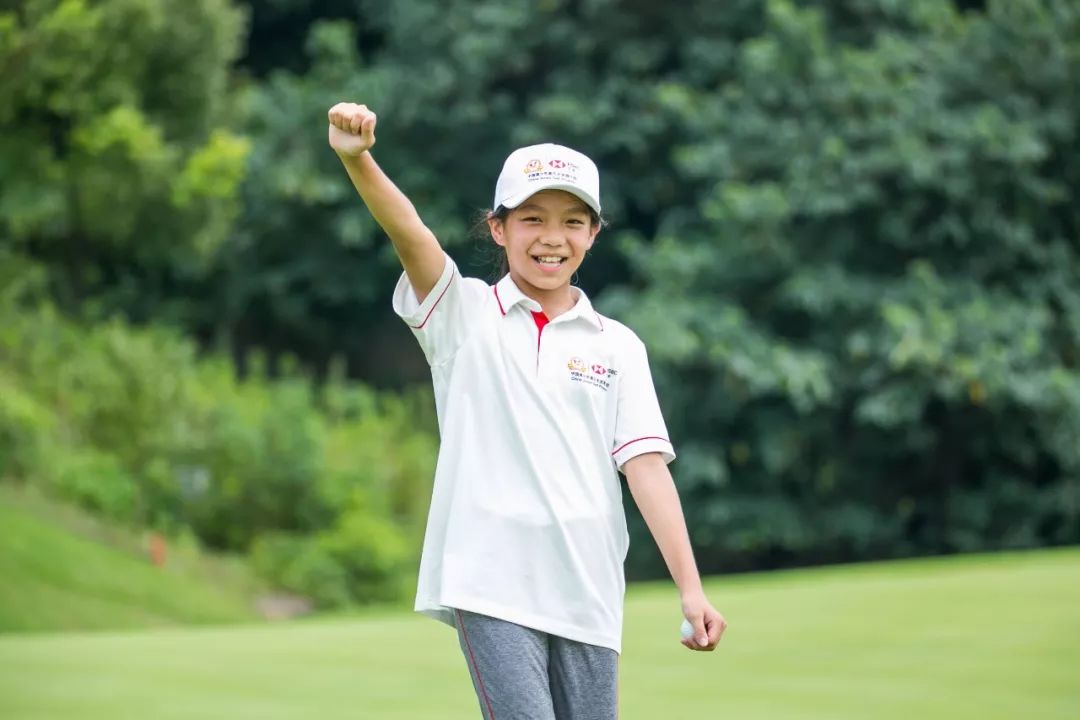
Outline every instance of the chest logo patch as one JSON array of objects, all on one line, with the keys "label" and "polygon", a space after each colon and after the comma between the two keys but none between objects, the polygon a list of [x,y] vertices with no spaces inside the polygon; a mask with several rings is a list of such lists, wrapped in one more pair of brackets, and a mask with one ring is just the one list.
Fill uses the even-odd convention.
[{"label": "chest logo patch", "polygon": [[612,378],[616,377],[618,373],[615,369],[609,368],[599,363],[586,363],[581,357],[571,357],[567,364],[571,381],[578,382],[594,386],[606,391],[610,388]]}]

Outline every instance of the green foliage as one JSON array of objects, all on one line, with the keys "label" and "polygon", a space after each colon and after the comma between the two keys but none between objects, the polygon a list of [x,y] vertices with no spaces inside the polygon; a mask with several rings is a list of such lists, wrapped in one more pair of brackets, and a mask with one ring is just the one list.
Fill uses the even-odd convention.
[{"label": "green foliage", "polygon": [[261,528],[306,531],[313,530],[330,515],[330,508],[319,505],[316,482],[323,471],[323,422],[312,400],[309,384],[302,379],[236,383],[226,365],[220,365],[216,379],[200,385],[205,393],[195,411],[200,451],[185,462],[183,486],[193,525],[199,534],[218,546],[245,549]]},{"label": "green foliage", "polygon": [[46,440],[52,433],[53,418],[33,397],[19,388],[12,378],[0,372],[0,478],[24,476],[39,461]]},{"label": "green foliage", "polygon": [[1074,4],[1050,1],[990,2],[985,13],[961,14],[938,2],[842,4],[861,21],[842,28],[829,16],[837,5],[773,1],[762,34],[740,45],[731,82],[710,93],[688,80],[664,90],[681,138],[670,154],[694,202],[682,223],[660,231],[653,243],[623,238],[646,292],[610,292],[606,306],[632,319],[655,349],[674,434],[718,469],[706,475],[692,465],[683,474],[696,541],[716,568],[925,551],[936,552],[1074,542],[1080,537],[1080,366],[1079,225],[1075,214],[1079,107],[1075,93],[1054,91],[1066,77],[1080,77],[1080,12]]},{"label": "green foliage", "polygon": [[319,606],[332,607],[374,601],[385,601],[399,598],[407,585],[406,572],[412,569],[413,550],[401,529],[382,515],[355,506],[345,510],[332,528],[315,534],[303,535],[271,533],[259,537],[253,546],[252,557],[255,567],[261,575],[280,587],[311,597]]},{"label": "green foliage", "polygon": [[[299,349],[302,357],[320,366],[333,354],[344,352],[354,372],[395,385],[427,375],[410,335],[388,314],[385,306],[401,268],[390,246],[347,181],[338,159],[326,148],[325,112],[334,102],[349,99],[368,103],[380,116],[375,156],[414,202],[427,224],[473,275],[489,275],[488,244],[475,245],[468,232],[478,210],[488,207],[500,163],[515,145],[557,139],[595,155],[604,167],[606,207],[611,215],[647,231],[658,212],[678,199],[678,187],[653,156],[659,142],[670,142],[668,125],[651,97],[656,78],[673,64],[692,65],[702,82],[714,82],[713,71],[722,73],[738,39],[755,26],[761,13],[756,0],[729,1],[720,13],[709,2],[685,2],[668,9],[603,0],[588,2],[507,3],[502,0],[413,0],[324,6],[314,12],[307,3],[281,2],[254,17],[252,47],[257,69],[263,70],[268,48],[276,48],[273,70],[243,98],[253,153],[244,191],[245,207],[218,286],[227,314],[216,328],[242,346]],[[626,263],[613,244],[601,239],[584,274],[593,288],[626,277]],[[268,329],[255,341],[246,330],[252,327]],[[304,42],[284,42],[300,36],[299,27],[308,29]]]},{"label": "green foliage", "polygon": [[297,373],[271,380],[255,366],[243,380],[225,358],[197,356],[194,345],[173,331],[150,327],[137,330],[121,320],[86,327],[61,318],[52,308],[28,302],[27,292],[0,286],[0,378],[0,465],[3,475],[36,485],[112,520],[173,531],[192,530],[202,543],[217,549],[246,551],[259,536],[294,538],[287,543],[269,543],[254,553],[267,577],[331,605],[397,598],[417,553],[436,452],[429,415],[416,409],[430,405],[430,394],[387,398],[340,378],[315,391],[310,380]]},{"label": "green foliage", "polygon": [[92,448],[73,448],[62,452],[51,452],[36,466],[29,469],[42,483],[44,488],[56,495],[70,500],[82,507],[111,520],[129,521],[136,516],[135,504],[139,489],[130,474],[126,472],[116,455],[102,452]]},{"label": "green foliage", "polygon": [[45,261],[57,296],[68,310],[92,311],[76,304],[87,300],[143,318],[155,316],[184,317],[177,286],[204,278],[237,213],[236,194],[246,164],[247,142],[229,131],[229,67],[239,51],[245,15],[227,0],[33,0],[17,10],[0,10],[0,167],[5,168],[0,197],[0,246],[14,247]]},{"label": "green foliage", "polygon": [[[134,502],[108,501],[135,522],[193,525],[214,546],[243,549],[272,532],[296,539],[312,567],[338,566],[333,584],[363,593],[329,545],[358,486],[365,488],[363,517],[387,519],[414,549],[423,528],[432,446],[429,398],[388,398],[348,384],[343,375],[397,387],[428,376],[416,344],[386,305],[401,266],[326,145],[324,112],[339,99],[365,102],[380,115],[375,155],[470,274],[486,274],[484,247],[467,239],[470,218],[487,205],[500,162],[515,145],[552,140],[582,148],[603,168],[606,214],[615,221],[600,237],[580,277],[601,308],[632,325],[647,342],[679,459],[675,469],[703,568],[722,569],[1080,541],[1080,252],[1078,247],[1080,11],[1071,0],[745,0],[681,2],[426,0],[252,4],[250,46],[241,58],[243,10],[225,0],[36,0],[0,14],[0,247],[41,261],[25,274],[0,253],[0,293],[53,297],[61,308],[96,317],[126,316],[80,331],[46,310],[16,313],[0,330],[0,473],[27,474],[52,443],[116,456],[119,472],[138,487]],[[194,346],[173,332],[131,330],[141,319],[178,327],[244,360],[245,382],[224,359],[197,360]],[[644,527],[632,511],[631,575],[661,572]],[[91,453],[44,476],[70,478],[102,461]],[[393,539],[366,563],[394,567]],[[319,378],[319,388],[282,359],[293,354]]]},{"label": "green foliage", "polygon": [[260,538],[252,548],[252,562],[257,572],[277,586],[309,597],[322,607],[348,604],[350,597],[346,572],[315,539],[305,536],[274,533]]}]

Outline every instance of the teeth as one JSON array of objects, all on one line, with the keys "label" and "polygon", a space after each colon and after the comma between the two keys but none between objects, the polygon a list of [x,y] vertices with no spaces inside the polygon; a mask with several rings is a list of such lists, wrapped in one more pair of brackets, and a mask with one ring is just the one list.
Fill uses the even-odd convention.
[{"label": "teeth", "polygon": [[548,264],[558,264],[562,262],[563,258],[559,256],[537,256],[536,259],[541,262]]}]

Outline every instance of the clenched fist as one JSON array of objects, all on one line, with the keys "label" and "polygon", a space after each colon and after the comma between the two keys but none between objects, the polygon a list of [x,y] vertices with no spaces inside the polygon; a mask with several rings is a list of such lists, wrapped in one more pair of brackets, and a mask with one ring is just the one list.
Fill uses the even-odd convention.
[{"label": "clenched fist", "polygon": [[328,111],[329,127],[329,145],[340,155],[355,157],[369,150],[375,143],[374,132],[377,120],[376,115],[364,105],[351,103],[338,103]]}]

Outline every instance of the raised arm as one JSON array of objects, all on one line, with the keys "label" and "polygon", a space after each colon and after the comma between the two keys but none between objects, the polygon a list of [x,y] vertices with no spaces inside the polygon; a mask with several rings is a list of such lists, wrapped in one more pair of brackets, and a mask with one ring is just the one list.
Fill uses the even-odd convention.
[{"label": "raised arm", "polygon": [[373,216],[390,238],[418,300],[422,302],[436,284],[444,268],[445,257],[436,237],[423,223],[412,203],[394,184],[379,167],[369,151],[375,142],[376,115],[364,105],[349,103],[338,103],[329,110],[329,143],[341,159],[353,184]]}]

